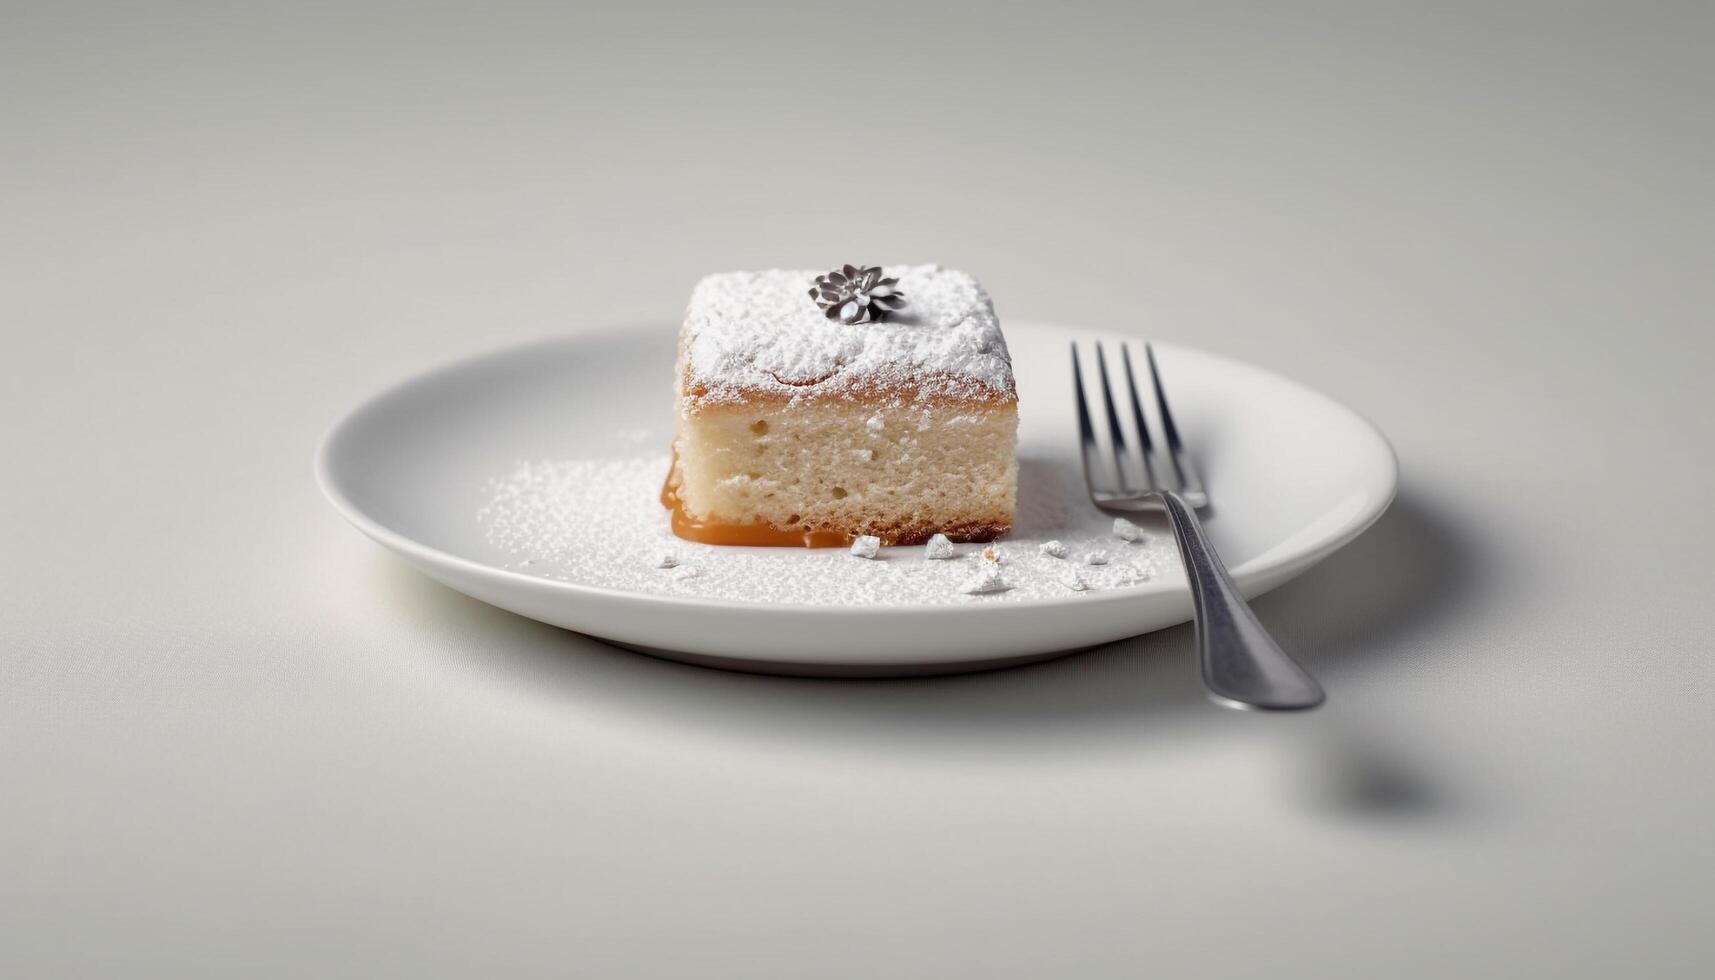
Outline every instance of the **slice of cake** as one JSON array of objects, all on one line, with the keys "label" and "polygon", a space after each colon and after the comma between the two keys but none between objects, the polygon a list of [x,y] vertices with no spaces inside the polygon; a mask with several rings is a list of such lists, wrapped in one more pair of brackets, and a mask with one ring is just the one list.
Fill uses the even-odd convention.
[{"label": "slice of cake", "polygon": [[1008,351],[988,295],[968,274],[933,266],[847,268],[830,272],[776,270],[708,275],[693,290],[679,342],[677,430],[673,466],[663,492],[676,535],[708,543],[837,546],[870,534],[889,544],[920,543],[939,532],[959,541],[989,540],[1011,528],[1016,494],[1016,391]]}]

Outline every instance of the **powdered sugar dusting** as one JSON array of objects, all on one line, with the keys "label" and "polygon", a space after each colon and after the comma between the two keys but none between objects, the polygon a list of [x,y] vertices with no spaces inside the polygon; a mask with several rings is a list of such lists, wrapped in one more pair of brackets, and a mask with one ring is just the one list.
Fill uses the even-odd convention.
[{"label": "powdered sugar dusting", "polygon": [[[926,561],[924,546],[882,547],[873,561],[854,557],[845,549],[794,549],[709,546],[673,537],[656,496],[669,461],[663,457],[527,462],[491,482],[479,517],[499,565],[539,577],[629,592],[755,602],[842,606],[956,604],[1068,598],[1149,583],[1182,581],[1178,559],[1164,525],[1145,524],[1153,533],[1141,543],[1115,542],[1110,518],[1089,507],[1075,463],[1051,465],[1021,458],[1017,525],[997,549],[998,565],[980,558],[985,545],[957,544],[952,560]],[[1105,549],[1110,564],[1077,568],[1084,592],[1067,580],[1067,562],[1040,551],[1041,543],[1059,539],[1074,557]],[[1003,589],[969,594],[963,590],[992,570],[998,571]],[[669,554],[677,566],[661,567]]]},{"label": "powdered sugar dusting", "polygon": [[704,277],[693,290],[685,321],[685,396],[689,405],[738,401],[758,391],[799,398],[881,391],[954,399],[990,401],[1016,397],[1009,354],[988,295],[970,275],[933,265],[884,267],[884,275],[898,278],[909,305],[881,322],[850,325],[828,319],[807,294],[817,272],[785,270],[724,273]]}]

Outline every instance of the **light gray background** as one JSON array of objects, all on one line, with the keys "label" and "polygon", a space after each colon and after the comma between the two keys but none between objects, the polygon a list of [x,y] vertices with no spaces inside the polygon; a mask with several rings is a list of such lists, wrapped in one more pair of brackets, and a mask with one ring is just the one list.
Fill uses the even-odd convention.
[{"label": "light gray background", "polygon": [[[1715,24],[1708,5],[1040,4],[685,6],[245,4],[0,4],[0,530],[0,972],[10,976],[523,975],[758,977],[1439,976],[1706,976],[1715,969],[1710,550]],[[487,608],[420,578],[342,524],[312,487],[310,455],[323,428],[363,396],[414,371],[504,343],[629,321],[669,324],[705,270],[849,261],[942,261],[979,274],[1006,315],[1134,330],[1271,366],[1348,401],[1392,436],[1403,462],[1403,495],[1350,550],[1258,604],[1262,616],[1327,682],[1328,708],[1305,718],[1239,716],[1203,703],[1183,627],[1040,668],[927,682],[805,682],[723,674],[639,658]]]}]

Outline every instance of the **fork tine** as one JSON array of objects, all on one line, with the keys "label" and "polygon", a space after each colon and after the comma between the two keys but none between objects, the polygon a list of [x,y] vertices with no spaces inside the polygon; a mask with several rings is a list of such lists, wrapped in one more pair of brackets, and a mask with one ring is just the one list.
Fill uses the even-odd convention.
[{"label": "fork tine", "polygon": [[1104,346],[1099,341],[1095,344],[1098,369],[1104,401],[1105,412],[1113,448],[1113,466],[1117,480],[1117,485],[1122,492],[1130,492],[1133,488],[1127,476],[1124,463],[1127,452],[1126,441],[1120,421],[1107,367]]},{"label": "fork tine", "polygon": [[1088,400],[1083,382],[1077,341],[1073,341],[1071,345],[1072,363],[1080,433],[1081,455],[1086,485],[1092,494],[1097,492],[1096,472],[1099,465],[1100,453],[1088,407]]},{"label": "fork tine", "polygon": [[1160,377],[1152,346],[1146,342],[1145,347],[1148,364],[1169,456],[1183,493],[1203,493],[1203,487],[1194,467],[1184,451],[1179,434],[1171,413]]},{"label": "fork tine", "polygon": [[1139,441],[1139,454],[1148,489],[1153,491],[1161,486],[1156,475],[1154,463],[1155,450],[1139,394],[1140,390],[1134,374],[1129,344],[1121,342],[1121,350],[1133,418]]}]

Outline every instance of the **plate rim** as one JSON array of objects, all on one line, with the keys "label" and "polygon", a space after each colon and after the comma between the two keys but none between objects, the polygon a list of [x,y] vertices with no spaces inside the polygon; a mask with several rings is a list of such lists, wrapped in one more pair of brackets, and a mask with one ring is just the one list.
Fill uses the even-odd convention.
[{"label": "plate rim", "polygon": [[[372,540],[409,559],[535,589],[547,588],[573,598],[593,598],[652,606],[744,612],[767,610],[838,614],[862,617],[894,617],[902,614],[960,616],[968,614],[969,605],[904,602],[853,606],[645,593],[546,578],[489,564],[437,548],[393,529],[370,516],[340,488],[332,460],[336,446],[367,415],[389,401],[481,363],[517,356],[537,347],[609,340],[643,329],[662,330],[662,323],[636,321],[609,325],[593,330],[552,334],[444,361],[380,388],[344,412],[324,432],[315,449],[313,468],[317,486],[338,514]],[[1339,550],[1375,523],[1387,510],[1399,492],[1399,461],[1392,443],[1378,426],[1344,401],[1276,371],[1209,350],[1176,343],[1150,341],[1163,351],[1183,351],[1250,369],[1335,406],[1351,416],[1379,445],[1386,463],[1385,488],[1367,508],[1310,551],[1270,558],[1264,553],[1228,570],[1240,586],[1294,568],[1308,568]],[[1107,606],[1152,594],[1189,593],[1185,585],[1157,580],[1068,596],[1021,599],[1006,603],[1006,608],[1020,610],[1059,608],[1070,604]],[[1142,339],[1142,335],[1021,318],[1006,328],[1081,336],[1111,335]]]}]

